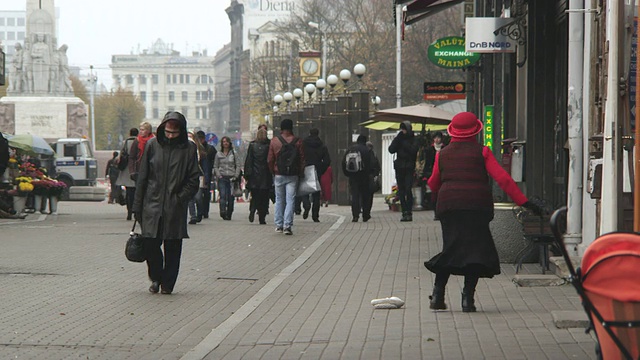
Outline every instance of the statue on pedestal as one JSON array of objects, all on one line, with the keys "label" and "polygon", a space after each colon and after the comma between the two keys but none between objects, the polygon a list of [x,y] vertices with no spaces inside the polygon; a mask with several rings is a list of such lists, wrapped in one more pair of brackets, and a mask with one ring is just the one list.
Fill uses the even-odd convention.
[{"label": "statue on pedestal", "polygon": [[12,59],[10,71],[9,76],[9,86],[7,90],[9,92],[13,92],[18,93],[22,92],[23,86],[23,52],[21,43],[15,43],[15,52]]},{"label": "statue on pedestal", "polygon": [[43,34],[36,34],[35,37],[34,42],[31,48],[31,69],[33,80],[33,87],[32,92],[35,94],[49,94],[49,82],[50,74],[49,69],[51,65],[51,54],[49,45],[46,41],[46,36]]}]

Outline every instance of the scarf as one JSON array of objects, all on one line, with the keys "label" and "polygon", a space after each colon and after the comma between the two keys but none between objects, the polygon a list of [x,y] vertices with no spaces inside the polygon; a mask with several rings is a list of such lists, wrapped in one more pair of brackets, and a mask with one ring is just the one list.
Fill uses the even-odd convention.
[{"label": "scarf", "polygon": [[143,137],[140,135],[137,136],[138,146],[138,151],[139,149],[138,155],[138,159],[136,160],[140,160],[142,157],[146,143],[148,140],[154,137],[153,133],[150,133],[149,136],[145,137]]},{"label": "scarf", "polygon": [[443,144],[442,143],[438,144],[435,143],[433,144],[436,151],[437,152],[441,150]]}]

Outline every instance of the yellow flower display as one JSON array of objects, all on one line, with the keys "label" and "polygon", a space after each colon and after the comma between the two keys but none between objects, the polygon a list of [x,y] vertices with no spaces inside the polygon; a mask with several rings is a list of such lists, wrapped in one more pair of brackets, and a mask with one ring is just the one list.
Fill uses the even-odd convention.
[{"label": "yellow flower display", "polygon": [[34,187],[30,182],[20,182],[18,185],[18,190],[21,192],[29,192],[33,191]]}]

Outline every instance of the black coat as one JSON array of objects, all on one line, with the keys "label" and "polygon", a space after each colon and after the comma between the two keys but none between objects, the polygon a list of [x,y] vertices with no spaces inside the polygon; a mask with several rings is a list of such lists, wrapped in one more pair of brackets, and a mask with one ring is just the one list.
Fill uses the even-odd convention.
[{"label": "black coat", "polygon": [[303,140],[303,146],[305,157],[305,166],[314,165],[319,178],[325,172],[330,165],[330,156],[328,150],[326,146],[319,137],[315,136],[309,136]]},{"label": "black coat", "polygon": [[[174,113],[180,123],[181,133],[178,138],[170,140],[165,137],[164,130],[167,120],[163,121],[157,129],[158,136],[149,140],[146,145],[141,161],[136,185],[135,200],[133,206],[133,211],[142,214],[141,224],[142,230],[142,236],[151,238],[172,239],[179,239],[188,238],[187,229],[187,215],[188,203],[198,191],[200,172],[197,157],[197,145],[187,139],[186,119],[180,113]],[[156,233],[162,220],[162,234]]]},{"label": "black coat", "polygon": [[406,121],[403,123],[407,129],[407,133],[400,132],[392,141],[388,149],[391,154],[397,154],[397,158],[394,162],[394,169],[415,169],[415,164],[417,156],[418,146],[416,138],[411,128],[410,122]]},{"label": "black coat", "polygon": [[[342,162],[342,170],[345,175],[350,178],[360,180],[369,180],[369,175],[372,174],[373,169],[372,166],[373,163],[372,158],[372,152],[365,144],[361,143],[357,143],[348,149],[350,150],[346,152]],[[359,151],[362,159],[363,166],[363,170],[359,172],[355,173],[349,172],[346,169],[346,156],[349,152],[354,151]]]},{"label": "black coat", "polygon": [[273,183],[271,171],[270,173],[267,160],[269,149],[270,141],[268,140],[261,142],[255,141],[251,141],[248,148],[244,166],[244,176],[247,181],[246,186],[249,189],[270,189]]}]

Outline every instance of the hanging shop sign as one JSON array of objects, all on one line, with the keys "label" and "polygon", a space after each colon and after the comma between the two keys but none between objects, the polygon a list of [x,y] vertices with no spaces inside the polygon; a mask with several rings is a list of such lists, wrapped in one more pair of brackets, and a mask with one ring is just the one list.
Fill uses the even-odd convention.
[{"label": "hanging shop sign", "polygon": [[516,21],[512,18],[499,18],[477,17],[469,17],[465,19],[465,29],[466,39],[465,48],[467,52],[478,53],[493,53],[516,52],[516,41],[500,33],[499,29]]},{"label": "hanging shop sign", "polygon": [[431,62],[440,67],[444,68],[453,69],[464,68],[473,64],[480,59],[480,54],[467,52],[465,49],[465,37],[451,36],[449,37],[441,38],[434,41],[428,48],[428,57]]},{"label": "hanging shop sign", "polygon": [[463,82],[424,82],[423,95],[424,100],[458,100],[466,98],[465,83]]}]

